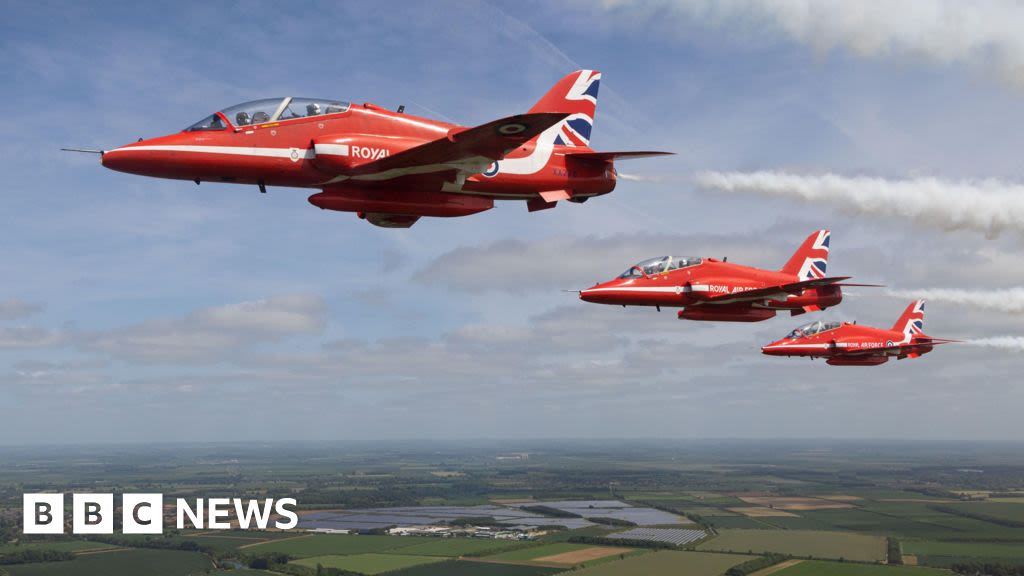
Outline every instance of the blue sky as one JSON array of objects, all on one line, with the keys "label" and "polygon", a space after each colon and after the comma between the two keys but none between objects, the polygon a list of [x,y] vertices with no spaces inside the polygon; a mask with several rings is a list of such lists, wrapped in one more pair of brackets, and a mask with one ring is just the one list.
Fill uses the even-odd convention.
[{"label": "blue sky", "polygon": [[[883,2],[859,10],[828,2],[796,19],[773,2],[587,2],[173,3],[158,8],[134,3],[6,3],[0,30],[0,72],[7,81],[8,116],[0,130],[5,191],[0,196],[0,402],[6,408],[0,431],[3,442],[496,437],[811,437],[1014,438],[1024,432],[1024,393],[1012,377],[1024,368],[1024,356],[1016,350],[954,345],[919,359],[862,370],[760,356],[757,348],[807,319],[784,317],[753,325],[683,323],[669,313],[585,305],[563,291],[610,278],[637,260],[667,253],[716,256],[763,267],[779,267],[808,232],[832,228],[831,272],[901,288],[1009,289],[1024,283],[1018,231],[991,237],[974,230],[947,231],[897,217],[857,214],[825,205],[702,189],[693,180],[698,172],[778,170],[802,174],[1019,181],[1024,92],[1015,75],[1024,56],[997,22],[1021,23],[1019,11],[985,2],[954,39],[908,7],[886,14]],[[305,201],[311,191],[163,181],[106,171],[90,156],[61,153],[62,145],[105,148],[176,131],[217,109],[258,97],[292,95],[365,101],[471,125],[525,110],[559,78],[579,67],[600,69],[603,77],[592,145],[599,150],[666,149],[677,156],[622,164],[620,171],[637,177],[606,197],[532,214],[519,202],[463,219],[424,219],[408,231],[375,228],[349,214],[316,210]],[[1021,316],[934,301],[925,320],[928,333],[956,338],[1017,337]],[[821,317],[889,326],[907,301],[862,288]],[[843,24],[815,27],[814,17]]]}]

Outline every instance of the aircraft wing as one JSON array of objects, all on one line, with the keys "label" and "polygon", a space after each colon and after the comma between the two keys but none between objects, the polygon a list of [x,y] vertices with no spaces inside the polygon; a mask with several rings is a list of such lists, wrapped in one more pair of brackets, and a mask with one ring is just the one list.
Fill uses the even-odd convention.
[{"label": "aircraft wing", "polygon": [[[732,293],[713,293],[700,303],[715,304],[762,300],[778,296],[797,294],[808,288],[813,288],[840,283],[851,277],[827,277],[816,279],[796,282]],[[691,291],[698,291],[696,287],[692,287]]]},{"label": "aircraft wing", "polygon": [[574,152],[564,154],[568,158],[596,162],[605,162],[619,160],[655,157],[675,154],[671,152],[649,151],[626,151],[624,152]]},{"label": "aircraft wing", "polygon": [[351,178],[370,179],[389,179],[411,174],[418,174],[451,170],[455,169],[468,175],[483,172],[493,161],[502,159],[506,154],[527,142],[569,115],[562,113],[529,113],[504,118],[471,128],[454,128],[444,137],[354,168],[345,175]]}]

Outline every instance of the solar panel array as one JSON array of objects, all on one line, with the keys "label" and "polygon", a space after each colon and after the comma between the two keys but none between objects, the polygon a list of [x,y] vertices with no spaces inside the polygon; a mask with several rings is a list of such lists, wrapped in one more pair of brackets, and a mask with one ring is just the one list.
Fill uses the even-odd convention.
[{"label": "solar panel array", "polygon": [[520,505],[540,505],[578,515],[584,518],[600,517],[611,518],[627,521],[640,526],[691,524],[693,523],[684,517],[657,509],[645,507],[637,507],[619,501],[609,500],[568,500],[566,501],[545,501],[535,502]]},{"label": "solar panel array", "polygon": [[706,536],[705,532],[700,530],[680,529],[640,528],[635,528],[627,531],[611,534],[605,538],[616,539],[640,540],[669,543],[677,546],[689,544],[698,541]]},{"label": "solar panel array", "polygon": [[439,524],[463,517],[493,517],[497,522],[527,529],[542,525],[561,525],[569,529],[579,528],[594,525],[582,518],[553,518],[531,513],[518,508],[490,505],[476,506],[438,506],[374,508],[311,512],[301,515],[299,527],[305,529],[340,529],[357,530],[378,529],[393,526],[409,526]]},{"label": "solar panel array", "polygon": [[[515,506],[486,505],[466,506],[426,506],[354,509],[310,512],[301,515],[299,527],[305,529],[365,530],[386,528],[392,526],[410,526],[439,524],[463,517],[493,517],[496,522],[526,529],[544,525],[559,525],[572,529],[593,526],[587,517],[610,517],[632,522],[638,525],[657,525],[688,524],[692,523],[684,517],[648,507],[636,507],[614,500],[571,500],[567,501],[532,502]],[[524,510],[520,506],[541,505],[580,515],[572,518],[550,517]]]}]

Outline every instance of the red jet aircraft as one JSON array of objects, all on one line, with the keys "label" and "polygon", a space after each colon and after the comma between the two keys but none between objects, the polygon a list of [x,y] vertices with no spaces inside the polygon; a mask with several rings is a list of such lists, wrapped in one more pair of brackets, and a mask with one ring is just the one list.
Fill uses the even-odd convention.
[{"label": "red jet aircraft", "polygon": [[218,111],[176,134],[136,142],[108,151],[70,149],[100,153],[103,166],[117,171],[162,178],[257,185],[263,193],[268,185],[321,189],[308,200],[321,209],[354,212],[371,223],[383,227],[410,227],[422,216],[449,217],[469,215],[491,209],[496,198],[526,200],[529,211],[551,208],[561,199],[578,203],[612,191],[617,183],[613,160],[668,154],[663,152],[595,152],[589,146],[601,73],[582,69],[563,78],[529,112],[472,127],[449,124],[392,111],[368,103],[357,105],[342,101],[289,97],[253,101]]},{"label": "red jet aircraft", "polygon": [[872,366],[886,363],[891,355],[898,359],[915,358],[932,350],[935,345],[950,343],[957,341],[933,338],[923,333],[924,315],[924,300],[916,300],[909,305],[891,329],[887,330],[850,323],[831,322],[827,323],[820,321],[809,323],[794,330],[783,339],[764,346],[762,350],[764,354],[776,356],[805,356],[813,358],[824,357],[828,365]]},{"label": "red jet aircraft", "polygon": [[825,277],[830,234],[828,230],[819,230],[810,235],[780,271],[764,270],[730,263],[711,258],[666,256],[647,260],[633,266],[616,279],[579,292],[580,299],[589,302],[627,306],[684,307],[678,313],[679,319],[718,321],[753,322],[775,317],[777,310],[789,310],[793,315],[822,310],[841,303],[842,294],[841,283],[850,277]]}]

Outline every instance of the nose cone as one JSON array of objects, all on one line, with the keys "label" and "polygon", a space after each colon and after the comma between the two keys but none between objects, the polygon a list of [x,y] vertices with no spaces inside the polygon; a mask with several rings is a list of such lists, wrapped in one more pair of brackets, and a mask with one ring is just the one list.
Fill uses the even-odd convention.
[{"label": "nose cone", "polygon": [[782,347],[784,340],[779,340],[766,345],[762,347],[762,353],[766,355],[780,356],[784,355]]},{"label": "nose cone", "polygon": [[140,140],[105,152],[101,158],[102,165],[112,170],[146,176],[193,179],[195,159],[181,152],[183,145],[188,143],[187,136],[182,134],[174,134],[146,140]]},{"label": "nose cone", "polygon": [[616,280],[614,281],[599,284],[587,289],[581,290],[579,294],[580,299],[587,302],[596,303],[616,303],[614,292],[614,288],[618,286],[620,281]]},{"label": "nose cone", "polygon": [[134,150],[138,144],[130,144],[115,149],[104,152],[101,158],[101,164],[105,167],[112,170],[130,173],[145,174],[147,162],[146,152],[139,150]]}]

